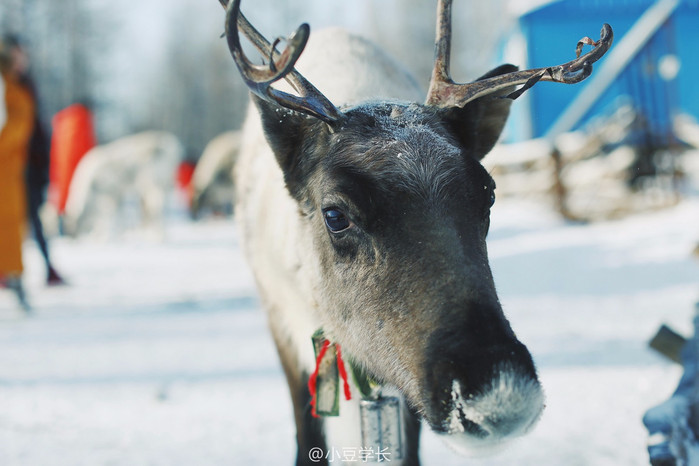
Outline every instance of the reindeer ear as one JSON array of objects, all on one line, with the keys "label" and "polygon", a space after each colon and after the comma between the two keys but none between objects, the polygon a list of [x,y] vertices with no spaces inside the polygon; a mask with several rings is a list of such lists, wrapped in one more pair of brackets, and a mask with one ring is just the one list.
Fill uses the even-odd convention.
[{"label": "reindeer ear", "polygon": [[[467,103],[463,108],[455,107],[440,110],[443,121],[462,146],[478,160],[482,159],[493,147],[497,141],[503,129],[508,116],[512,99],[502,97],[514,91],[514,85],[495,93],[485,96]],[[506,63],[492,70],[478,79],[479,80],[517,71],[517,67]]]},{"label": "reindeer ear", "polygon": [[283,173],[287,188],[295,199],[300,199],[303,193],[303,189],[315,163],[316,158],[314,153],[309,153],[319,144],[313,144],[310,139],[324,137],[328,132],[326,124],[316,119],[261,99],[253,94],[251,95],[260,115],[265,137],[272,150]]}]

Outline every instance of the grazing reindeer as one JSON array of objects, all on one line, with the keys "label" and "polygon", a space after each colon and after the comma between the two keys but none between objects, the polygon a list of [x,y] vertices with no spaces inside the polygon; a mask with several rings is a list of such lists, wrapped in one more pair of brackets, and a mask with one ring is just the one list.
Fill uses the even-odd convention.
[{"label": "grazing reindeer", "polygon": [[[330,458],[309,459],[309,453],[360,446],[357,404],[342,401],[339,417],[315,418],[307,382],[317,364],[310,338],[321,327],[326,337],[341,346],[346,361],[369,379],[396,389],[405,399],[403,464],[418,464],[419,418],[459,450],[488,448],[530,431],[542,413],[544,397],[530,353],[515,335],[503,313],[488,263],[486,240],[495,184],[478,161],[493,147],[505,123],[511,100],[539,80],[569,83],[582,81],[611,44],[612,30],[605,24],[600,42],[582,41],[596,46],[591,52],[562,66],[517,72],[513,65],[502,65],[471,84],[457,85],[449,78],[450,0],[439,1],[437,61],[426,105],[414,103],[422,95],[412,79],[377,47],[364,40],[336,30],[316,35],[297,65],[342,107],[338,108],[294,69],[310,33],[304,24],[287,41],[287,48],[280,54],[239,13],[240,0],[220,1],[227,7],[226,34],[231,53],[253,95],[254,109],[250,111],[236,168],[236,212],[247,257],[252,266],[293,399],[298,445],[297,464],[323,464]],[[240,49],[239,28],[270,61],[268,66],[253,65]],[[301,97],[270,86],[284,77]],[[355,402],[361,391],[354,383],[349,391]]]},{"label": "grazing reindeer", "polygon": [[234,190],[232,176],[233,167],[238,154],[240,143],[240,131],[228,131],[213,138],[206,146],[196,165],[192,178],[193,193],[191,210],[193,217],[198,218],[204,211],[209,212],[231,214],[234,201]]},{"label": "grazing reindeer", "polygon": [[92,148],[81,160],[72,179],[64,217],[64,227],[67,234],[74,235],[89,234],[106,238],[119,229],[119,224],[125,222],[124,207],[130,199],[138,201],[143,227],[148,227],[160,238],[163,234],[164,213],[168,193],[172,189],[176,165],[183,159],[184,149],[178,138],[169,132],[157,131],[147,131],[123,137],[109,143]]}]

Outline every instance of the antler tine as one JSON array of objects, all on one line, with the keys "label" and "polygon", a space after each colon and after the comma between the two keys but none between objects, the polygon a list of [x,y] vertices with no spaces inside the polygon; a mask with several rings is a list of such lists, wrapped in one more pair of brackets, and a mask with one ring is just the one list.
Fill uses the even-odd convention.
[{"label": "antler tine", "polygon": [[[515,99],[539,81],[546,81],[570,84],[578,83],[588,77],[592,71],[592,65],[604,55],[613,42],[613,31],[610,25],[605,23],[601,30],[599,42],[586,38],[579,40],[576,51],[576,59],[561,65],[550,67],[533,69],[509,73],[465,84],[454,84],[449,73],[449,63],[451,28],[451,0],[439,0],[435,54],[435,63],[426,104],[437,107],[462,107],[472,100],[494,93],[514,85],[524,85],[520,89],[504,97]],[[593,50],[579,57],[583,44],[594,45]]]},{"label": "antler tine", "polygon": [[[329,100],[299,73],[293,68],[307,43],[311,28],[304,23],[290,36],[286,39],[287,45],[282,54],[277,51],[274,44],[270,44],[251,24],[240,12],[240,0],[219,0],[226,10],[226,36],[231,54],[248,88],[257,96],[268,101],[273,101],[284,107],[318,118],[331,126],[341,119],[341,113]],[[263,55],[268,56],[271,62],[267,65],[255,65],[247,58],[242,49],[238,32],[239,28]],[[283,78],[301,95],[296,96],[274,88],[270,85]]]},{"label": "antler tine", "polygon": [[439,0],[437,8],[437,18],[435,48],[435,62],[431,78],[426,105],[434,105],[441,94],[440,90],[454,84],[450,74],[451,32],[451,22],[452,0]]}]

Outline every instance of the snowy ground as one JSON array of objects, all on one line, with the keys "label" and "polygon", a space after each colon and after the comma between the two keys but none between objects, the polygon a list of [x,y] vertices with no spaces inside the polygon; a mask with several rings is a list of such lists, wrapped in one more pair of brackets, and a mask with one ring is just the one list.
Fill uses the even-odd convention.
[{"label": "snowy ground", "polygon": [[[43,286],[44,269],[33,243],[26,243],[27,280],[35,314],[24,318],[8,292],[0,289],[0,465],[291,465],[294,451],[292,419],[284,381],[230,220],[193,224],[176,219],[169,227],[166,241],[159,243],[136,237],[104,244],[60,238],[52,242],[56,262],[72,285],[50,289]],[[464,461],[430,433],[423,435],[422,459],[425,465],[647,465],[642,413],[671,395],[681,371],[647,349],[647,341],[663,321],[688,335],[695,301],[699,298],[699,262],[690,260],[690,252],[699,238],[699,201],[695,198],[669,210],[613,222],[585,226],[564,224],[541,206],[512,201],[499,202],[494,212],[490,240],[491,261],[504,307],[520,339],[531,348],[547,393],[547,409],[536,431],[498,456]]]}]

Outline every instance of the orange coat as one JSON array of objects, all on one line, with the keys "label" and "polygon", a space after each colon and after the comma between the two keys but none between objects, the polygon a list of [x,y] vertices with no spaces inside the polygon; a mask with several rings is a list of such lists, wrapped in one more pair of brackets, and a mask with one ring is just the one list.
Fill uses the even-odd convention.
[{"label": "orange coat", "polygon": [[26,197],[25,172],[28,144],[33,130],[35,106],[30,92],[16,80],[4,74],[2,78],[5,84],[5,103],[7,110],[7,120],[0,133],[0,276],[10,274],[18,274],[23,271],[22,256],[22,245],[26,216]]}]

